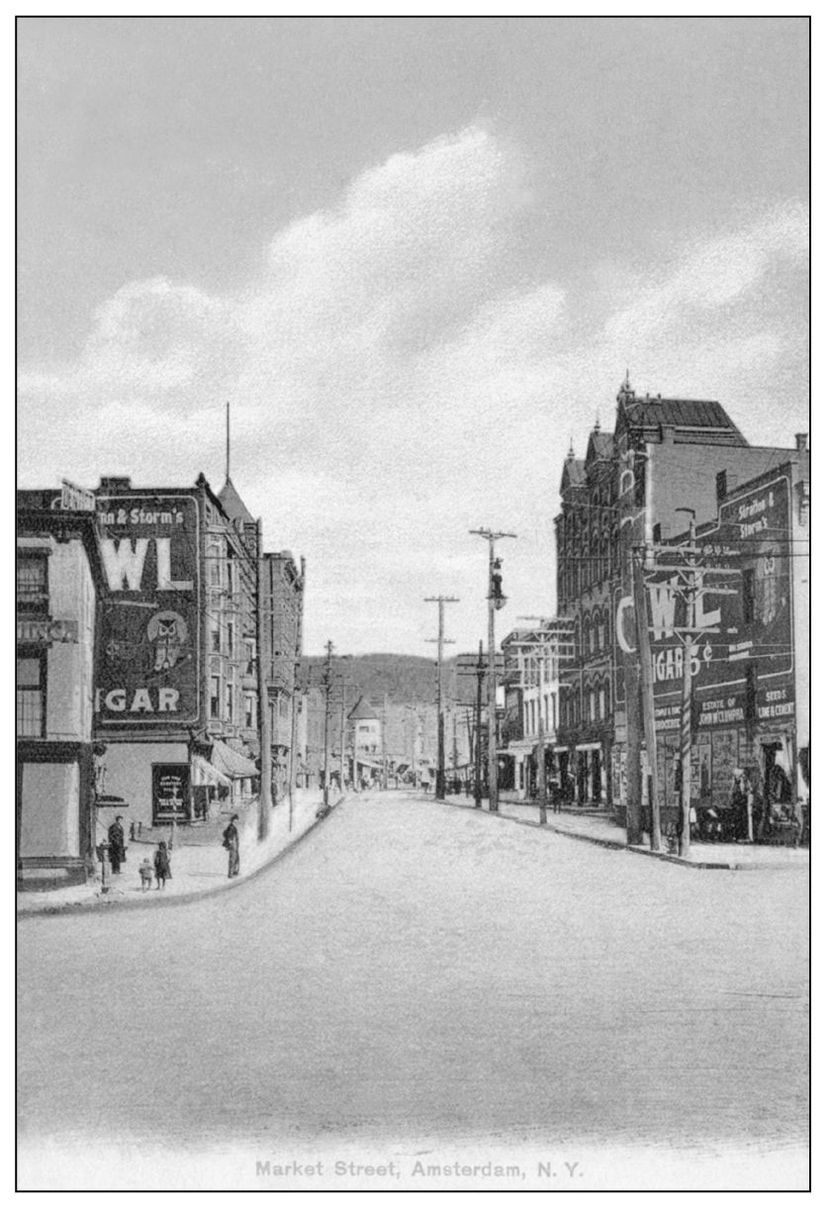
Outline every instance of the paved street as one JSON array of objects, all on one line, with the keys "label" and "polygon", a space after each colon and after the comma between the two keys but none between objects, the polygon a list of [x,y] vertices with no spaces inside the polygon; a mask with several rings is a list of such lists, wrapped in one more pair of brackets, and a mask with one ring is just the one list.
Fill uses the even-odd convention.
[{"label": "paved street", "polygon": [[283,1145],[363,1142],[552,1145],[649,1145],[681,1152],[761,1148],[792,1155],[806,1140],[806,1015],[807,873],[689,871],[398,793],[349,800],[289,856],[243,886],[198,904],[20,923],[20,1079],[24,1167],[47,1145],[56,1152],[78,1144],[157,1150],[243,1145],[272,1156]]}]

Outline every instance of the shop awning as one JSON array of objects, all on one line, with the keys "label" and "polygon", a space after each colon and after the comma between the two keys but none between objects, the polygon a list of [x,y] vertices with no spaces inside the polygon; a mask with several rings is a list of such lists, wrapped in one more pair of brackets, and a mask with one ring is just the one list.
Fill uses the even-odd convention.
[{"label": "shop awning", "polygon": [[198,755],[193,755],[191,759],[191,782],[193,786],[231,786],[232,780],[203,757]]},{"label": "shop awning", "polygon": [[251,759],[234,750],[221,740],[214,740],[211,759],[212,763],[219,771],[232,778],[243,778],[259,776],[258,768]]}]

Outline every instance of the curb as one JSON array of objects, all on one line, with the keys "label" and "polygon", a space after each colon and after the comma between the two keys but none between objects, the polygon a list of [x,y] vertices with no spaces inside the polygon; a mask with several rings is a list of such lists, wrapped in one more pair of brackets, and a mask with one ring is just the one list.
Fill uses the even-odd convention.
[{"label": "curb", "polygon": [[288,842],[284,848],[263,862],[260,866],[221,885],[147,901],[132,899],[116,902],[105,902],[91,901],[80,903],[65,903],[50,907],[18,909],[16,913],[18,920],[35,918],[112,912],[185,905],[208,898],[221,896],[260,876],[273,865],[291,852],[313,831],[318,828],[346,798],[342,797],[329,808],[328,813],[314,818],[302,832]]},{"label": "curb", "polygon": [[[621,841],[603,839],[559,827],[552,823],[540,824],[499,813],[497,817],[529,828],[550,831],[560,836],[612,850],[629,852],[636,855],[691,869],[701,870],[740,871],[793,871],[801,866],[786,864],[732,861],[713,861],[682,858],[674,854],[653,851],[645,846],[634,845]],[[475,813],[491,813],[485,809],[456,802],[445,802],[457,808],[468,809]],[[506,801],[506,805],[521,804]],[[809,869],[809,859],[803,865]]]}]

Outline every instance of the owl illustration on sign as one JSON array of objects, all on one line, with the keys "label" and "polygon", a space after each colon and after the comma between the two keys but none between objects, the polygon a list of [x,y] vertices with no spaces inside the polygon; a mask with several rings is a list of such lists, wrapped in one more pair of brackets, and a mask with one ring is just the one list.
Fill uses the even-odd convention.
[{"label": "owl illustration on sign", "polygon": [[157,613],[147,622],[147,635],[154,652],[153,672],[158,672],[168,670],[174,667],[180,659],[188,633],[186,622],[178,613],[169,610]]}]

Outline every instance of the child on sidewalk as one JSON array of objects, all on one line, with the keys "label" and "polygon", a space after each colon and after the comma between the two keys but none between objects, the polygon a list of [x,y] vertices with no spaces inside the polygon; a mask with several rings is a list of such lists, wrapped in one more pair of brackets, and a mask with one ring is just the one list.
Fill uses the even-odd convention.
[{"label": "child on sidewalk", "polygon": [[141,880],[141,888],[142,892],[146,891],[151,889],[151,885],[154,874],[154,869],[150,862],[149,858],[145,857],[142,863],[139,867],[139,872]]}]

